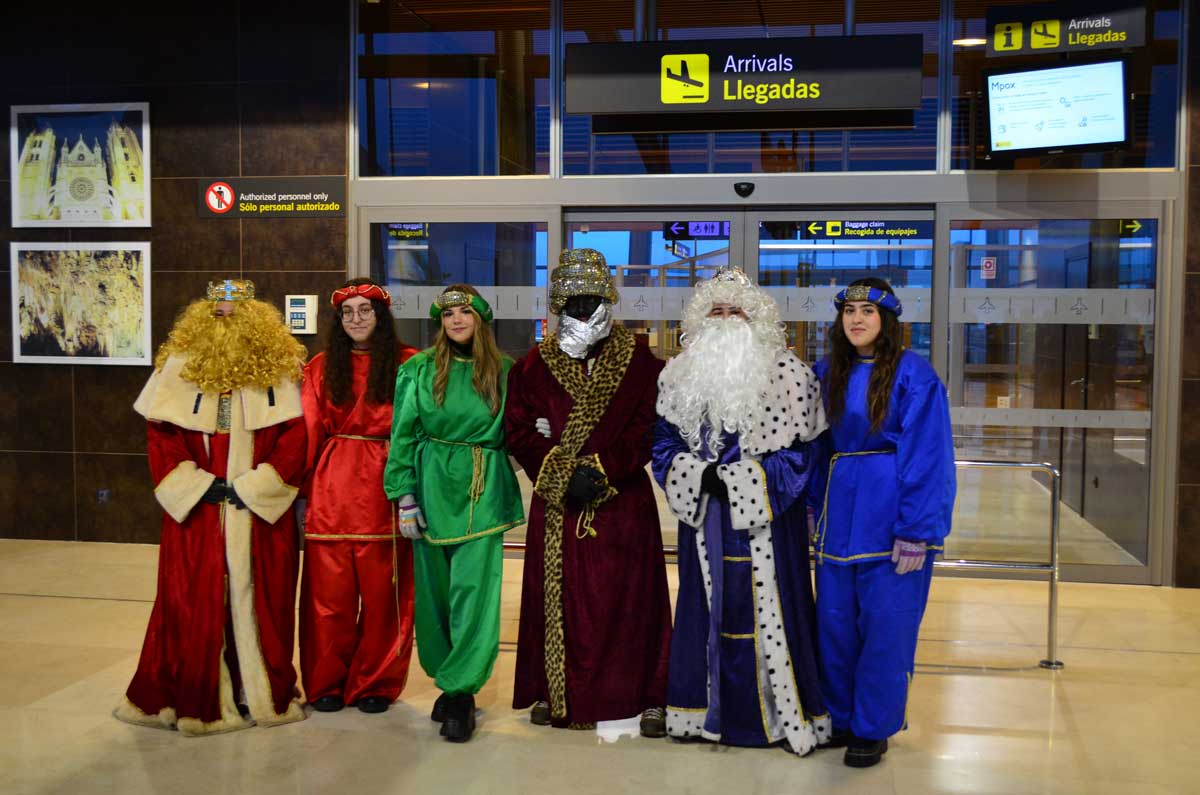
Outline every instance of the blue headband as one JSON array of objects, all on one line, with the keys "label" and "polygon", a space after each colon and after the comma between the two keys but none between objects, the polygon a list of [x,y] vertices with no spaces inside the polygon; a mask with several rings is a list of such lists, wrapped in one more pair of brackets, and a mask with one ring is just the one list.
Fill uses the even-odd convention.
[{"label": "blue headband", "polygon": [[866,285],[856,285],[842,289],[834,298],[835,307],[840,312],[846,302],[866,301],[893,312],[899,318],[902,314],[902,304],[896,296],[886,291]]}]

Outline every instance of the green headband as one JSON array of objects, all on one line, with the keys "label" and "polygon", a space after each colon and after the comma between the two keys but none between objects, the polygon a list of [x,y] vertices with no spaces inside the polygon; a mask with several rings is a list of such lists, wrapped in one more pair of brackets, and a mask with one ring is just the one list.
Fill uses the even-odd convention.
[{"label": "green headband", "polygon": [[435,301],[431,304],[429,312],[431,319],[439,320],[443,310],[454,307],[468,305],[474,310],[485,323],[490,323],[493,319],[493,313],[489,304],[480,296],[471,294],[461,291],[449,291],[444,293]]}]

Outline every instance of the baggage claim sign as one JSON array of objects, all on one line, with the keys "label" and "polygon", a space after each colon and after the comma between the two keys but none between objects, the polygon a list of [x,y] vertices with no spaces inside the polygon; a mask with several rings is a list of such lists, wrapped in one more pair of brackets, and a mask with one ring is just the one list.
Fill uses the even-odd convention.
[{"label": "baggage claim sign", "polygon": [[[621,132],[634,129],[758,129],[809,126],[895,126],[896,116],[887,111],[911,111],[921,105],[922,38],[918,35],[797,38],[568,45],[566,57],[566,112],[594,114],[594,132]],[[839,112],[837,120],[828,125],[815,121],[815,115],[797,116],[797,111]]]}]

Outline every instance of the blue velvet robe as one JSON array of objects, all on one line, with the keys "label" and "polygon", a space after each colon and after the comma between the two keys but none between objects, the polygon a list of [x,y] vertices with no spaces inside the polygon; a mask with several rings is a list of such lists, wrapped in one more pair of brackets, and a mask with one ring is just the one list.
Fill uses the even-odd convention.
[{"label": "blue velvet robe", "polygon": [[[698,737],[738,746],[762,746],[785,740],[800,755],[829,740],[830,722],[820,688],[815,651],[815,624],[804,494],[812,463],[809,443],[796,440],[789,447],[743,461],[737,435],[727,435],[718,463],[744,467],[749,479],[726,478],[731,501],[701,495],[699,526],[679,524],[679,586],[668,678],[668,732],[675,737]],[[684,501],[699,495],[698,473],[706,463],[694,457],[675,426],[660,417],[655,432],[651,467],[669,497],[675,489]],[[738,504],[739,495],[752,513],[764,507],[771,521],[763,528],[735,531],[730,502]],[[760,488],[765,491],[767,506],[760,505]]]}]

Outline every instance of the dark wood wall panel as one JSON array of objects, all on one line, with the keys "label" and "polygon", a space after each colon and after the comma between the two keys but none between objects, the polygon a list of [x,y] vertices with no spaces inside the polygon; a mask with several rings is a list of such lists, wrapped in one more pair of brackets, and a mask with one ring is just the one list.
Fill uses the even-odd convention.
[{"label": "dark wood wall panel", "polygon": [[[151,369],[144,367],[17,365],[12,362],[8,241],[147,241],[151,243],[152,345],[160,345],[181,308],[202,295],[209,279],[243,276],[257,281],[261,297],[280,306],[286,292],[326,294],[345,279],[347,231],[345,219],[250,221],[201,219],[194,208],[198,179],[234,176],[347,175],[348,95],[350,24],[348,4],[323,0],[188,0],[167,4],[133,3],[119,15],[82,0],[53,3],[13,0],[0,13],[0,104],[8,105],[138,101],[150,102],[152,227],[147,229],[11,229],[9,157],[0,158],[0,407],[0,537],[157,543],[161,513],[153,496],[145,452],[145,424],[130,408]],[[324,306],[319,320],[323,332],[333,316]],[[315,353],[321,340],[311,337],[302,339]]]}]

